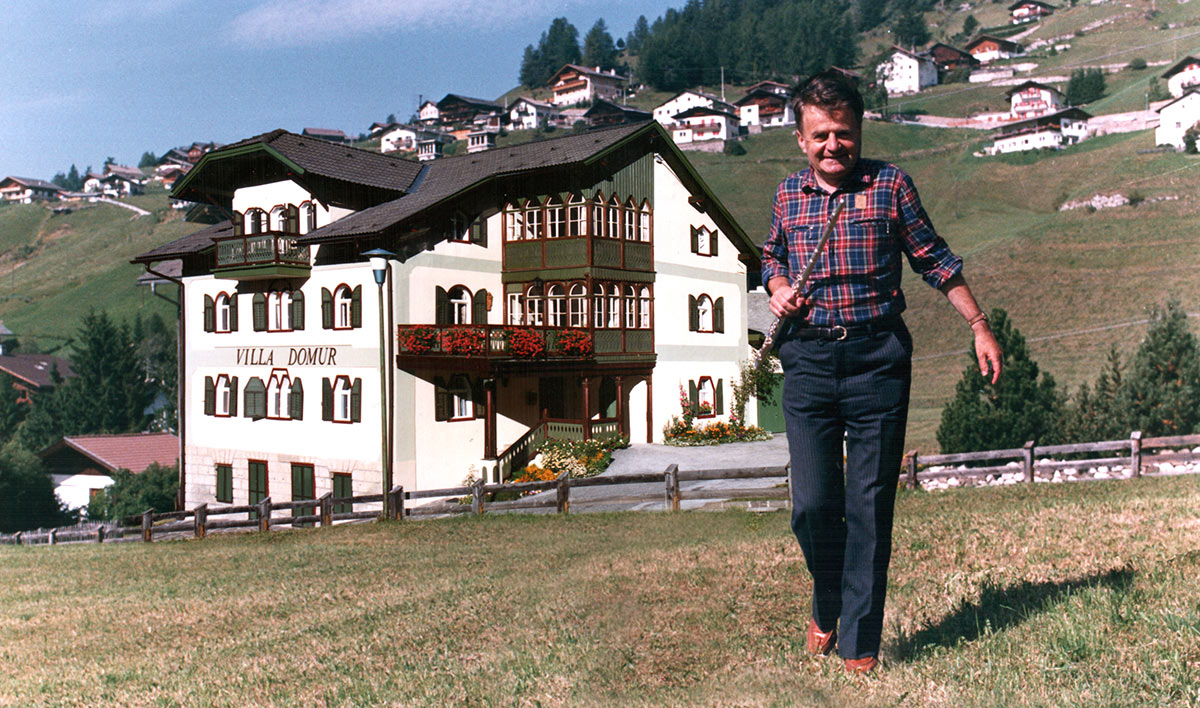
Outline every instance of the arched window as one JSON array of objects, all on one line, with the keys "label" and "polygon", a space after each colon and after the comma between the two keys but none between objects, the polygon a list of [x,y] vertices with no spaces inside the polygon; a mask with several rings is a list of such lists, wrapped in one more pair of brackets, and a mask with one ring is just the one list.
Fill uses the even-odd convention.
[{"label": "arched window", "polygon": [[697,413],[697,417],[704,418],[710,418],[716,416],[716,400],[715,387],[711,378],[706,376],[700,379],[697,385],[697,391],[699,411]]},{"label": "arched window", "polygon": [[569,199],[568,216],[568,235],[572,237],[580,237],[586,235],[587,214],[587,205],[582,195],[576,194],[572,194]]},{"label": "arched window", "polygon": [[648,287],[644,286],[640,288],[638,297],[639,301],[639,327],[643,329],[651,329],[650,309],[651,303],[650,292]]},{"label": "arched window", "polygon": [[236,414],[232,403],[236,398],[236,394],[233,389],[229,375],[222,374],[217,377],[215,384],[215,415],[227,417]]},{"label": "arched window", "polygon": [[352,315],[353,296],[351,290],[348,285],[340,285],[334,292],[335,329],[348,329],[352,327],[353,320]]},{"label": "arched window", "polygon": [[608,328],[619,328],[621,325],[621,309],[620,286],[614,284],[609,287],[608,296],[607,310]]},{"label": "arched window", "polygon": [[650,242],[651,224],[651,208],[647,199],[643,204],[638,216],[638,222],[639,240],[642,242]]},{"label": "arched window", "polygon": [[460,325],[471,323],[471,313],[472,297],[470,291],[463,286],[455,286],[448,291],[449,315],[449,324]]},{"label": "arched window", "polygon": [[623,235],[625,240],[630,241],[637,240],[637,228],[638,214],[637,207],[633,199],[631,198],[626,202],[623,214]]},{"label": "arched window", "polygon": [[696,300],[697,322],[697,331],[702,332],[713,332],[713,306],[712,299],[706,295],[701,295]]},{"label": "arched window", "polygon": [[568,301],[569,319],[569,325],[572,327],[587,327],[587,295],[585,286],[580,283],[573,283],[570,288]]},{"label": "arched window", "polygon": [[289,396],[291,392],[292,384],[290,377],[285,369],[273,369],[269,378],[266,389],[267,417],[273,419],[279,419],[286,420],[290,418]]},{"label": "arched window", "polygon": [[530,240],[542,238],[543,212],[540,203],[535,199],[530,199],[527,203],[526,209],[524,213],[525,217],[525,238]]},{"label": "arched window", "polygon": [[617,239],[621,238],[620,223],[621,203],[615,194],[609,200],[606,211],[607,217],[607,222],[606,235],[611,238]]},{"label": "arched window", "polygon": [[272,209],[270,217],[270,226],[272,231],[281,232],[287,231],[287,212],[285,206],[277,206]]},{"label": "arched window", "polygon": [[606,302],[604,285],[599,284],[595,284],[593,288],[593,326],[596,328],[602,328],[606,327],[607,321],[605,313],[606,311]]},{"label": "arched window", "polygon": [[524,300],[521,293],[509,293],[508,298],[508,323],[511,325],[520,325],[524,324]]},{"label": "arched window", "polygon": [[506,241],[513,241],[521,240],[523,233],[523,221],[522,217],[523,213],[519,206],[511,203],[505,206]]},{"label": "arched window", "polygon": [[561,201],[558,197],[552,197],[548,202],[546,208],[547,230],[546,234],[548,238],[561,238],[566,235],[565,211]]},{"label": "arched window", "polygon": [[602,237],[606,234],[604,232],[605,216],[605,206],[603,198],[601,194],[597,194],[591,203],[592,215],[592,237]]},{"label": "arched window", "polygon": [[566,319],[566,312],[565,291],[562,285],[558,284],[549,285],[546,291],[547,301],[547,315],[548,325],[554,327],[561,327],[565,325]]},{"label": "arched window", "polygon": [[337,422],[353,422],[353,387],[348,376],[338,376],[335,380],[333,387],[333,420]]},{"label": "arched window", "polygon": [[544,302],[542,298],[542,291],[541,286],[534,284],[527,289],[525,300],[526,320],[525,324],[532,326],[543,326]]},{"label": "arched window", "polygon": [[314,204],[309,201],[305,201],[300,206],[300,225],[301,233],[307,233],[313,231],[317,228],[316,221],[316,209]]},{"label": "arched window", "polygon": [[264,210],[256,208],[247,210],[245,217],[245,233],[250,234],[258,234],[266,232],[268,229],[267,223],[268,217]]},{"label": "arched window", "polygon": [[215,299],[216,326],[215,332],[230,332],[236,330],[236,308],[230,295],[222,292]]},{"label": "arched window", "polygon": [[291,317],[292,301],[292,293],[287,291],[277,291],[268,293],[267,304],[267,331],[287,331],[292,329]]},{"label": "arched window", "polygon": [[636,289],[631,285],[625,285],[624,290],[625,329],[634,329],[638,327],[638,323]]}]

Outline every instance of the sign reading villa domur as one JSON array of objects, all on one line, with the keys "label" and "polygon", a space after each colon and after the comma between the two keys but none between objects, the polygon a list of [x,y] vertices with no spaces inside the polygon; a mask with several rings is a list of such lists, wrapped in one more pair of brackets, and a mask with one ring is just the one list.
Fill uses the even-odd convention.
[{"label": "sign reading villa domur", "polygon": [[370,348],[343,346],[316,345],[311,346],[247,347],[221,347],[208,352],[197,352],[192,356],[205,361],[196,361],[197,365],[218,366],[326,367],[369,367],[378,364],[379,348]]}]

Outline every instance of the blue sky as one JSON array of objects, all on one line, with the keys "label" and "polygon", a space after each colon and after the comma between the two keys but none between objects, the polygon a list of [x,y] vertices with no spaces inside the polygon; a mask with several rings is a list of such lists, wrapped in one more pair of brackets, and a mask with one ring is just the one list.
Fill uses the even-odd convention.
[{"label": "blue sky", "polygon": [[682,7],[682,0],[607,0],[600,15],[597,3],[578,0],[208,0],[69,0],[58,2],[5,3],[0,26],[0,177],[11,175],[48,179],[75,164],[82,173],[89,164],[98,170],[109,155],[122,164],[135,164],[147,149],[158,155],[196,140],[228,143],[279,127],[298,132],[306,127],[337,128],[356,135],[393,112],[402,121],[414,113],[421,97],[437,100],[449,93],[494,99],[515,88],[523,47],[535,43],[555,17],[566,16],[582,35],[602,17],[614,38],[624,37],[643,13],[652,22],[670,7]]}]

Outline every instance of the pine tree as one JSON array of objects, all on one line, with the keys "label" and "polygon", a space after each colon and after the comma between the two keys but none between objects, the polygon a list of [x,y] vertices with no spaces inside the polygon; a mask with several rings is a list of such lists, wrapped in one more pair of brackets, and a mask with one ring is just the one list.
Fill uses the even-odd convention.
[{"label": "pine tree", "polygon": [[598,67],[602,70],[610,70],[615,68],[617,63],[617,52],[611,36],[603,19],[599,19],[584,37],[582,60],[585,66]]},{"label": "pine tree", "polygon": [[650,32],[650,26],[644,14],[640,15],[636,21],[633,29],[626,38],[625,44],[629,53],[635,55],[639,53],[643,43]]},{"label": "pine tree", "polygon": [[1151,313],[1152,323],[1126,369],[1114,404],[1125,414],[1129,430],[1140,430],[1146,436],[1178,435],[1194,433],[1200,423],[1200,356],[1196,337],[1189,329],[1186,314],[1178,301],[1172,301],[1163,309],[1155,308]]},{"label": "pine tree", "polygon": [[969,363],[956,387],[956,396],[942,411],[941,422],[936,434],[942,453],[948,453],[1021,447],[1027,440],[1035,440],[1044,444],[1057,442],[1058,424],[1063,405],[1052,376],[1039,370],[1038,365],[1031,359],[1024,338],[1012,324],[1004,310],[995,308],[991,315],[991,326],[1003,353],[1001,377],[995,385],[979,373],[973,346]]},{"label": "pine tree", "polygon": [[1085,382],[1067,406],[1062,423],[1062,440],[1068,443],[1091,442],[1124,438],[1131,430],[1116,403],[1117,396],[1124,382],[1124,370],[1119,352],[1113,346],[1108,353],[1105,366],[1092,388]]},{"label": "pine tree", "polygon": [[561,17],[553,20],[548,30],[542,34],[537,47],[530,45],[526,47],[520,68],[519,79],[523,85],[532,88],[545,85],[554,74],[566,64],[577,64],[582,60],[578,39],[578,30],[565,18]]},{"label": "pine tree", "polygon": [[909,47],[915,47],[923,45],[930,40],[930,33],[921,13],[914,8],[907,11],[899,17],[893,25],[892,30],[898,45]]}]

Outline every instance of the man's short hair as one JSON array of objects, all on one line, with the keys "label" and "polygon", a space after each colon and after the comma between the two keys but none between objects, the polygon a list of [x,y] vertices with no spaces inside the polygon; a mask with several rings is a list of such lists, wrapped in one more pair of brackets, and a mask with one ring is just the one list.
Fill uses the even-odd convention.
[{"label": "man's short hair", "polygon": [[811,76],[798,86],[793,103],[793,108],[799,128],[801,124],[802,108],[806,106],[817,107],[829,112],[840,109],[850,110],[861,126],[864,112],[864,100],[854,83],[842,73],[831,68]]}]

